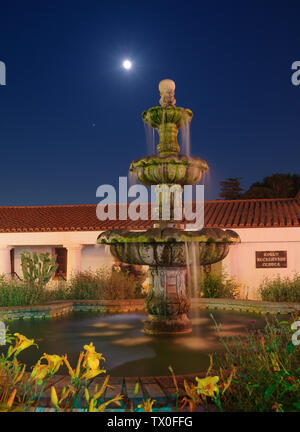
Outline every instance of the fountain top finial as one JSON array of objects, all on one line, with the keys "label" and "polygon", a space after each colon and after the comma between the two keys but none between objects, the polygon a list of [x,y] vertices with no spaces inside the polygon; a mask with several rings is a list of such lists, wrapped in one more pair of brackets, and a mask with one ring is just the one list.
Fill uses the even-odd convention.
[{"label": "fountain top finial", "polygon": [[159,102],[162,107],[175,106],[176,102],[176,100],[174,96],[175,92],[175,83],[173,80],[167,79],[163,79],[165,80],[160,81],[159,86],[160,95],[161,97]]}]

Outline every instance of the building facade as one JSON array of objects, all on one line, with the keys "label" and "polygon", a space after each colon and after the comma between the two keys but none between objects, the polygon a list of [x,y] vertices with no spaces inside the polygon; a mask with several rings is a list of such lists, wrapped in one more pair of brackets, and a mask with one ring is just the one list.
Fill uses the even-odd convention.
[{"label": "building facade", "polygon": [[[21,276],[20,258],[22,250],[51,253],[57,255],[58,268],[56,277],[70,278],[71,274],[88,269],[94,270],[104,265],[110,266],[115,262],[107,247],[96,244],[98,235],[108,229],[124,228],[138,231],[150,228],[153,224],[152,220],[100,221],[96,215],[96,205],[63,205],[57,206],[0,207],[0,273],[9,276]],[[242,243],[231,246],[229,254],[222,262],[222,268],[228,276],[236,278],[240,284],[242,297],[252,299],[258,298],[258,287],[265,278],[272,278],[277,275],[290,276],[300,271],[300,194],[296,198],[222,201],[205,201],[204,226],[210,228],[232,229],[238,233]]]}]

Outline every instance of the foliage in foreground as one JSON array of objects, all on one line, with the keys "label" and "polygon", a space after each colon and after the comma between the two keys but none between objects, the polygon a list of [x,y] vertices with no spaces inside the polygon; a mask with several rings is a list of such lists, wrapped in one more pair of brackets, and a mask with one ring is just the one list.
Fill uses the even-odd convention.
[{"label": "foliage in foreground", "polygon": [[[58,394],[54,386],[51,386],[51,401],[57,411],[72,411],[78,405],[79,397],[83,394],[85,398],[80,398],[81,404],[84,403],[81,407],[90,412],[103,411],[109,405],[113,403],[119,406],[123,396],[119,394],[107,402],[101,401],[101,397],[108,385],[109,377],[107,375],[100,389],[96,386],[92,394],[89,393],[88,386],[89,380],[107,372],[101,367],[100,362],[105,359],[101,354],[96,352],[93,344],[85,345],[84,350],[80,353],[76,368],[73,369],[69,363],[67,355],[50,355],[45,353],[33,367],[31,373],[25,373],[26,365],[21,364],[18,360],[18,356],[20,352],[36,345],[33,339],[28,339],[19,333],[15,333],[13,338],[10,336],[8,340],[9,346],[7,353],[0,356],[0,412],[15,411],[28,411],[34,409],[39,406],[45,389],[47,385],[63,364],[67,366],[69,372],[70,378],[69,384],[66,384]],[[14,347],[12,344],[13,339],[15,339]]]},{"label": "foliage in foreground", "polygon": [[273,279],[265,279],[259,288],[259,292],[261,296],[262,300],[266,301],[281,302],[300,302],[300,274],[296,274],[292,277],[280,277],[280,275]]},{"label": "foliage in foreground", "polygon": [[300,411],[300,345],[296,346],[292,341],[293,331],[290,325],[298,319],[292,316],[290,322],[284,321],[268,322],[263,331],[253,328],[248,331],[246,338],[237,337],[225,340],[220,338],[226,350],[225,355],[217,354],[216,361],[220,377],[235,367],[235,371],[230,389],[223,398],[223,408],[227,411],[247,411],[264,412],[275,411],[279,412],[288,411]]},{"label": "foliage in foreground", "polygon": [[[215,365],[210,354],[210,365],[204,378],[198,378],[192,383],[185,380],[179,385],[173,369],[169,366],[172,376],[176,394],[175,411],[244,411],[269,412],[300,411],[300,346],[292,343],[293,332],[290,324],[296,320],[295,316],[290,322],[269,322],[263,330],[250,329],[246,338],[220,339],[226,350],[225,354],[216,354]],[[79,407],[90,412],[102,412],[111,404],[117,405],[120,410],[133,411],[151,411],[156,408],[156,401],[148,398],[135,407],[133,401],[126,401],[124,395],[118,393],[111,400],[104,402],[103,397],[105,389],[109,387],[109,376],[106,376],[100,388],[92,386],[88,387],[89,380],[107,372],[99,364],[105,358],[95,351],[93,343],[84,346],[75,368],[70,365],[66,354],[61,356],[44,354],[32,369],[32,373],[26,374],[25,367],[18,360],[18,354],[25,349],[35,347],[35,342],[15,332],[15,345],[11,336],[7,334],[8,352],[0,357],[0,411],[28,411],[38,406],[48,383],[51,387],[51,401],[56,411],[71,411]],[[51,385],[51,380],[63,364],[67,365],[71,381],[60,390]],[[181,390],[185,391],[185,397],[179,396]],[[135,396],[138,392],[138,382],[135,389]],[[215,323],[218,331],[221,326]]]}]

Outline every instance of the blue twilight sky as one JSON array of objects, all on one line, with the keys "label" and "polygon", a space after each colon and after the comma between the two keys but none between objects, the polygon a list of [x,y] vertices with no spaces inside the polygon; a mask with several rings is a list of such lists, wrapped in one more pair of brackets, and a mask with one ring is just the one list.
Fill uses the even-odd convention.
[{"label": "blue twilight sky", "polygon": [[[177,105],[192,108],[194,115],[191,126],[191,153],[206,159],[211,169],[206,188],[206,199],[218,198],[219,182],[227,177],[241,177],[244,188],[272,173],[299,172],[300,148],[300,88],[291,84],[291,64],[300,58],[300,1],[275,1],[141,1],[18,1],[0,2],[0,61],[5,62],[7,70],[7,86],[0,86],[0,142],[1,148],[0,205],[77,204],[98,202],[95,193],[97,186],[104,183],[117,184],[119,174],[126,177],[131,160],[147,154],[145,131],[140,114],[145,109],[159,103],[158,82],[164,78],[175,79]],[[133,68],[126,72],[121,66],[125,57],[132,60]]]}]

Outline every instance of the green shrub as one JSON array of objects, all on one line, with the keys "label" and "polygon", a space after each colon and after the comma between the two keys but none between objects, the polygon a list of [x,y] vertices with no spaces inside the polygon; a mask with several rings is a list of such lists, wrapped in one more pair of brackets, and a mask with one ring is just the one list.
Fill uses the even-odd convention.
[{"label": "green shrub", "polygon": [[279,274],[275,279],[265,279],[259,288],[259,292],[261,296],[262,300],[266,301],[283,302],[300,302],[300,274],[296,274],[291,278],[287,277],[281,278]]},{"label": "green shrub", "polygon": [[76,300],[81,299],[92,300],[131,299],[143,297],[141,287],[144,277],[134,274],[127,270],[112,270],[105,267],[95,271],[86,271],[75,274],[70,281],[58,283],[56,287],[49,289],[43,288],[39,285],[13,279],[7,281],[4,277],[0,277],[0,307],[11,306],[22,306],[40,304],[56,300]]},{"label": "green shrub", "polygon": [[200,279],[199,288],[199,296],[207,298],[234,298],[238,297],[239,293],[239,287],[237,283],[234,279],[228,277],[223,273],[208,273],[203,275]]},{"label": "green shrub", "polygon": [[12,306],[16,306],[33,305],[37,304],[44,303],[50,300],[51,295],[47,291],[42,289],[36,285],[31,285],[27,283],[19,281],[11,280],[12,281],[0,280],[0,307]]},{"label": "green shrub", "polygon": [[230,390],[222,396],[222,406],[225,411],[242,412],[300,411],[300,345],[293,345],[292,336],[295,330],[291,331],[291,324],[300,319],[292,316],[289,322],[285,321],[272,320],[261,330],[255,329],[255,321],[245,337],[220,338],[226,349],[226,353],[219,353],[215,356],[216,372],[221,378],[223,374],[229,373],[234,367],[235,373],[230,386]]},{"label": "green shrub", "polygon": [[68,284],[67,291],[67,297],[71,299],[129,299],[141,297],[141,286],[139,278],[127,271],[110,270],[110,269],[104,267],[94,272],[92,271],[87,271],[81,272],[73,276]]}]

